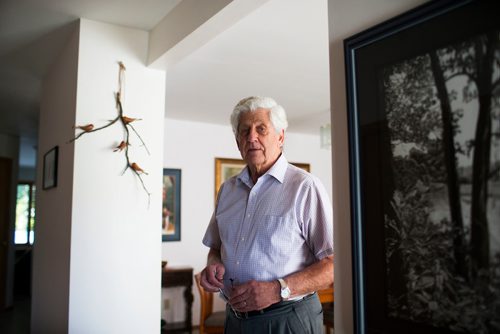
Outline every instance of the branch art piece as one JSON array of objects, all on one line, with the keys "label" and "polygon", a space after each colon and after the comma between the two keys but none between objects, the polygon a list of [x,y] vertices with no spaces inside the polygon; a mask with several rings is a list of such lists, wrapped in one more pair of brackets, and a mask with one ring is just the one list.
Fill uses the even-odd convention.
[{"label": "branch art piece", "polygon": [[148,155],[151,155],[145,143],[132,124],[134,122],[141,120],[140,118],[132,118],[124,115],[121,99],[122,99],[122,91],[124,80],[124,75],[126,68],[122,62],[118,62],[119,67],[118,82],[118,92],[115,93],[116,106],[118,113],[117,117],[100,127],[95,127],[94,124],[79,125],[72,127],[82,131],[72,139],[69,142],[73,142],[86,134],[102,130],[113,125],[119,121],[125,131],[124,138],[119,145],[114,148],[112,152],[123,152],[126,160],[126,165],[122,173],[122,175],[129,169],[137,176],[141,183],[144,190],[148,196],[148,207],[149,205],[151,193],[147,190],[142,175],[148,175],[148,173],[141,168],[136,162],[131,162],[129,155],[130,137],[130,129],[134,132],[141,142]]}]

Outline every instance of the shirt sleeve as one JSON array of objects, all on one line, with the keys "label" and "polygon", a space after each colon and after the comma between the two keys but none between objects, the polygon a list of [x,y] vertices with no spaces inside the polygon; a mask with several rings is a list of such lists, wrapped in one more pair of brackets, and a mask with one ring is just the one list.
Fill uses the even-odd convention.
[{"label": "shirt sleeve", "polygon": [[303,214],[302,219],[304,236],[308,245],[315,256],[319,260],[331,255],[333,255],[334,250],[333,239],[333,209],[326,190],[320,181],[313,175],[311,181],[305,191],[305,195],[301,204],[303,207]]},{"label": "shirt sleeve", "polygon": [[218,227],[216,219],[215,210],[211,218],[203,239],[202,242],[205,246],[210,247],[208,248],[220,249],[221,245],[221,241]]}]

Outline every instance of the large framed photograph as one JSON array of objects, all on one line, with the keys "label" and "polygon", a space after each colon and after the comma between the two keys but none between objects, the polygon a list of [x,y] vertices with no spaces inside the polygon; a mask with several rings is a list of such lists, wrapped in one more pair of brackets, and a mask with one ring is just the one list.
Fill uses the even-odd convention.
[{"label": "large framed photograph", "polygon": [[346,82],[348,103],[353,261],[353,289],[356,333],[500,333],[500,34],[500,1],[432,1],[345,40]]},{"label": "large framed photograph", "polygon": [[[215,158],[215,178],[214,197],[216,198],[221,185],[227,180],[233,176],[239,174],[246,164],[242,159],[220,158]],[[306,163],[291,163],[294,165],[310,173],[310,164]]]},{"label": "large framed photograph", "polygon": [[58,164],[58,146],[55,146],[46,153],[44,154],[43,161],[43,178],[42,187],[44,190],[56,187],[57,186]]},{"label": "large framed photograph", "polygon": [[181,169],[174,169],[164,168],[163,173],[163,189],[162,222],[162,241],[180,241],[181,237]]}]

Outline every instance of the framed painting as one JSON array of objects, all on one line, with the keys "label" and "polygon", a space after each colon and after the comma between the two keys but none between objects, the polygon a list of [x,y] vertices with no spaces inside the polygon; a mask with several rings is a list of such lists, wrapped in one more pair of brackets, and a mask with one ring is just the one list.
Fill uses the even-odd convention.
[{"label": "framed painting", "polygon": [[216,158],[215,159],[215,181],[214,194],[214,198],[216,198],[221,185],[227,180],[233,176],[237,175],[246,165],[242,159],[217,158]]},{"label": "framed painting", "polygon": [[163,183],[162,228],[162,241],[180,241],[181,237],[181,224],[180,226],[181,218],[181,169],[174,169],[164,168],[163,173]]},{"label": "framed painting", "polygon": [[[242,159],[216,158],[215,159],[215,188],[214,197],[216,198],[221,185],[227,180],[232,177],[240,173],[242,169],[247,165]],[[310,164],[306,163],[291,163],[294,165],[306,171],[310,172]]]},{"label": "framed painting", "polygon": [[42,187],[44,190],[56,187],[57,186],[58,166],[58,146],[55,146],[46,153],[44,154],[43,161],[43,182]]},{"label": "framed painting", "polygon": [[431,1],[410,11],[344,40],[349,133],[352,235],[354,317],[356,333],[500,333],[500,19],[500,1]]}]

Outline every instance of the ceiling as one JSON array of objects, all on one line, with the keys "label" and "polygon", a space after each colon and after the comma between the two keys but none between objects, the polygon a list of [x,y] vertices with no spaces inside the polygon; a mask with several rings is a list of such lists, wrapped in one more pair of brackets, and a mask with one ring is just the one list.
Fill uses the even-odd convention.
[{"label": "ceiling", "polygon": [[[166,101],[165,116],[171,118],[228,125],[229,114],[233,107],[241,98],[251,95],[271,96],[284,106],[289,116],[289,131],[318,134],[320,126],[330,121],[328,45],[327,0],[306,1],[302,0],[270,0],[231,27],[180,61],[166,68]],[[0,0],[0,133],[21,136],[21,166],[34,165],[37,137],[40,84],[43,76],[64,44],[72,29],[72,25],[79,17],[150,31],[180,0]]]}]

